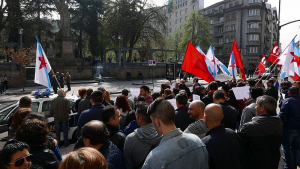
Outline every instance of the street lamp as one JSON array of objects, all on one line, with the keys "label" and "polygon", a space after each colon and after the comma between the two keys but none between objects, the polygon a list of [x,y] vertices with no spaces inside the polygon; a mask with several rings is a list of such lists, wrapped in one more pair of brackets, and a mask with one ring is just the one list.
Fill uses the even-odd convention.
[{"label": "street lamp", "polygon": [[119,44],[118,57],[118,61],[120,67],[121,65],[121,56],[120,45],[121,39],[121,35],[118,35]]},{"label": "street lamp", "polygon": [[22,48],[23,48],[22,44],[22,40],[23,30],[22,28],[19,28],[18,32],[19,32],[20,38],[20,42],[21,54],[22,52]]}]

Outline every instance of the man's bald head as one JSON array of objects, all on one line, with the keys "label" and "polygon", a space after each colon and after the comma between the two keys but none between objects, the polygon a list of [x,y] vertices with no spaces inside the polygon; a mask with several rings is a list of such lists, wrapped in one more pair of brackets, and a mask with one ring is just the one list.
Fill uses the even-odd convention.
[{"label": "man's bald head", "polygon": [[82,137],[85,138],[89,139],[92,145],[104,144],[108,141],[109,137],[109,132],[106,126],[103,122],[97,120],[93,120],[84,125],[81,130]]},{"label": "man's bald head", "polygon": [[224,114],[223,116],[223,111],[220,105],[214,103],[210,103],[212,104],[207,105],[204,111],[205,115],[211,123],[221,123],[222,119],[223,121]]},{"label": "man's bald head", "polygon": [[194,101],[190,103],[188,112],[191,118],[198,120],[203,119],[204,113],[205,104],[202,101],[198,100],[194,100]]},{"label": "man's bald head", "polygon": [[205,107],[205,104],[200,100],[195,100],[190,103],[193,104],[198,108],[202,108],[203,111]]}]

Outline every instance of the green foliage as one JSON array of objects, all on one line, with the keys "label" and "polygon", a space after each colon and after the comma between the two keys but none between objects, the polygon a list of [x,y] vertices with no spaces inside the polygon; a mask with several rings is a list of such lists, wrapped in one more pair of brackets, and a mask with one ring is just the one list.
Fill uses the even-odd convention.
[{"label": "green foliage", "polygon": [[192,44],[196,46],[199,42],[201,43],[201,47],[202,49],[206,49],[209,48],[211,41],[212,38],[211,37],[209,30],[210,30],[208,24],[209,26],[209,21],[205,18],[203,16],[201,12],[202,11],[198,11],[190,13],[189,18],[184,28],[184,35],[182,39],[179,44],[179,49],[181,50],[185,50],[189,41],[191,41]]}]

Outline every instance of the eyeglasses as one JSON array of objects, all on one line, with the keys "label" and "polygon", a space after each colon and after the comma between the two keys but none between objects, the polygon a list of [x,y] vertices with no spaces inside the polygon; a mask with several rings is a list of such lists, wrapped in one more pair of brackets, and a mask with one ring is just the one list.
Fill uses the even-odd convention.
[{"label": "eyeglasses", "polygon": [[32,154],[28,154],[27,156],[16,159],[14,163],[7,163],[9,164],[13,164],[16,166],[14,167],[19,167],[23,165],[25,161],[25,158],[27,162],[31,162],[33,158],[33,155]]}]

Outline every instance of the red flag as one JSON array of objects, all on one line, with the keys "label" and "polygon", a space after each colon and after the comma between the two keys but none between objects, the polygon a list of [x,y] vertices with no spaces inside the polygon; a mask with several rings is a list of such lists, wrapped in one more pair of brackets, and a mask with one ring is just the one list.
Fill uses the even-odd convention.
[{"label": "red flag", "polygon": [[258,68],[259,70],[255,72],[255,74],[260,75],[265,72],[266,62],[265,56],[264,54],[258,66]]},{"label": "red flag", "polygon": [[232,47],[232,52],[230,52],[234,54],[234,56],[236,64],[236,66],[240,68],[240,73],[243,80],[246,80],[245,71],[241,57],[236,41],[234,40]]},{"label": "red flag", "polygon": [[[280,53],[279,48],[277,42],[276,42],[267,60],[268,61],[274,63],[275,61],[275,64],[276,64],[279,62],[279,58],[278,60],[277,58],[279,57]],[[275,60],[277,59],[276,63]]]},{"label": "red flag", "polygon": [[194,75],[201,78],[206,81],[209,82],[214,81],[214,79],[210,72],[209,72],[205,61],[203,55],[195,48],[191,42],[188,43],[188,44],[184,58],[181,69]]}]

